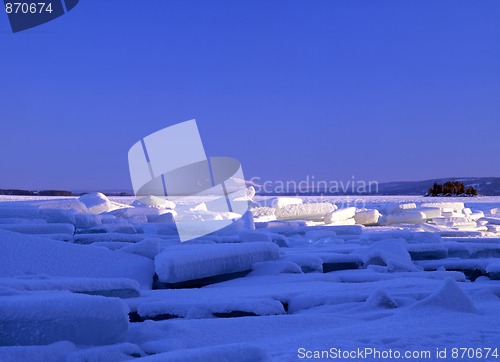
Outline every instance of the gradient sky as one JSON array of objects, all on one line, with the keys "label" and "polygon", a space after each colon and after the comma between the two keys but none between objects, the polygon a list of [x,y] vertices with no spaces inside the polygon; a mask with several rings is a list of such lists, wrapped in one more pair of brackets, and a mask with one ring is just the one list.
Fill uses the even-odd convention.
[{"label": "gradient sky", "polygon": [[439,1],[431,0],[257,1],[81,0],[78,6],[60,18],[34,29],[12,34],[5,14],[0,14],[0,188],[95,190],[131,189],[127,161],[127,150],[142,137],[172,124],[196,118],[208,156],[233,156],[241,160],[247,180],[256,175],[264,180],[303,180],[308,174],[322,180],[375,180],[379,181],[416,180],[454,176],[500,176],[500,0]]}]

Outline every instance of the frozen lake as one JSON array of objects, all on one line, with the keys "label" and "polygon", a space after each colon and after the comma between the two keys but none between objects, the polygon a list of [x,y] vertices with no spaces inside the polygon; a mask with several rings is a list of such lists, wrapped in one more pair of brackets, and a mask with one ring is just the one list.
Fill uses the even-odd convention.
[{"label": "frozen lake", "polygon": [[[500,197],[434,198],[407,196],[372,196],[280,198],[242,197],[240,201],[248,204],[251,212],[244,215],[210,210],[210,199],[177,204],[153,198],[109,197],[98,193],[77,198],[0,196],[0,361],[88,361],[95,360],[122,361],[142,357],[146,361],[289,361],[310,358],[379,361],[384,360],[452,360],[497,359],[500,322]],[[181,243],[175,225],[196,226],[230,221],[231,227]]]}]

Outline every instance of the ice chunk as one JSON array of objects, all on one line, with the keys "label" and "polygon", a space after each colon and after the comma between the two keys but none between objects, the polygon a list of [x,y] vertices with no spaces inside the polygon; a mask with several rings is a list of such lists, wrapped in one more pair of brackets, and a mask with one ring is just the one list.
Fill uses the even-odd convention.
[{"label": "ice chunk", "polygon": [[423,243],[421,244],[409,244],[407,247],[410,254],[413,260],[439,259],[445,259],[448,255],[448,248],[444,246],[440,243]]},{"label": "ice chunk", "polygon": [[444,282],[443,286],[439,290],[428,297],[418,302],[414,307],[421,308],[440,308],[453,311],[471,313],[476,311],[474,304],[470,297],[460,288],[456,281],[448,277]]},{"label": "ice chunk", "polygon": [[303,199],[298,197],[269,197],[271,198],[266,198],[258,202],[261,207],[281,208],[284,207],[291,205],[298,205],[303,204]]},{"label": "ice chunk", "polygon": [[427,220],[432,219],[443,216],[442,215],[442,210],[439,208],[427,207],[424,207],[414,210],[417,211],[424,213],[426,217]]},{"label": "ice chunk", "polygon": [[331,223],[327,225],[332,226],[336,225],[338,226],[345,225],[356,225],[355,219],[354,218],[350,218],[350,219],[339,221],[334,221]]},{"label": "ice chunk", "polygon": [[280,220],[269,220],[271,221],[260,222],[256,222],[255,225],[257,229],[267,229],[272,228],[276,230],[282,230],[288,228],[296,228],[300,227],[307,226],[307,222],[303,220],[290,221]]},{"label": "ice chunk", "polygon": [[88,213],[94,214],[98,214],[110,211],[114,209],[114,208],[110,201],[104,194],[100,193],[88,193],[90,194],[85,194],[79,197],[78,200],[83,203],[86,207]]},{"label": "ice chunk", "polygon": [[239,237],[242,242],[271,242],[272,240],[271,234],[265,231],[259,230],[247,230],[239,233]]},{"label": "ice chunk", "polygon": [[258,207],[254,208],[250,208],[252,209],[250,210],[254,216],[255,217],[264,217],[262,216],[270,217],[270,216],[274,217],[275,213],[275,208],[269,207]]},{"label": "ice chunk", "polygon": [[370,295],[366,301],[368,305],[373,307],[390,309],[397,308],[398,306],[397,302],[387,294],[387,292],[383,290],[377,289],[371,294]]},{"label": "ice chunk", "polygon": [[372,210],[367,210],[361,211],[355,214],[354,219],[355,219],[355,223],[361,225],[372,225],[377,224],[381,215],[380,214],[378,210],[374,209]]},{"label": "ice chunk", "polygon": [[500,262],[497,260],[495,260],[488,264],[486,268],[486,271],[491,279],[496,280],[500,280]]},{"label": "ice chunk", "polygon": [[500,233],[500,225],[487,225],[487,228],[489,232],[498,233]]},{"label": "ice chunk", "polygon": [[153,215],[149,215],[147,216],[147,220],[148,222],[157,223],[172,223],[174,222],[177,215],[175,211],[171,212],[167,212],[157,216]]},{"label": "ice chunk", "polygon": [[0,218],[0,224],[47,224],[47,221],[41,218],[33,218],[29,219],[25,218]]},{"label": "ice chunk", "polygon": [[128,307],[121,299],[70,293],[71,292],[31,292],[24,294],[4,297],[0,298],[0,345],[35,345],[51,343],[62,340],[68,340],[76,344],[97,345],[116,343],[123,340],[128,327]]},{"label": "ice chunk", "polygon": [[415,224],[424,223],[426,220],[426,216],[423,212],[417,211],[407,211],[388,215],[386,219],[387,224]]},{"label": "ice chunk", "polygon": [[319,230],[310,230],[306,232],[304,236],[308,241],[313,242],[323,239],[334,238],[338,237],[337,236],[336,232],[332,229],[323,229]]},{"label": "ice chunk", "polygon": [[355,214],[356,214],[356,208],[354,207],[347,207],[330,212],[324,216],[324,220],[325,224],[330,224],[335,222],[344,221],[349,219],[354,218]]},{"label": "ice chunk", "polygon": [[156,256],[155,261],[156,272],[160,281],[167,283],[173,283],[199,279],[219,275],[239,272],[250,270],[253,263],[269,260],[279,259],[279,247],[273,243],[255,242],[256,243],[232,244],[194,245],[184,245],[168,248],[160,254]]},{"label": "ice chunk", "polygon": [[288,253],[283,256],[283,259],[291,261],[296,264],[300,266],[302,271],[305,273],[314,272],[318,272],[323,273],[323,260],[318,256],[313,254],[305,253]]},{"label": "ice chunk", "polygon": [[402,204],[390,205],[391,206],[387,207],[386,212],[387,214],[403,212],[404,211],[416,209],[416,207],[417,207],[415,203],[400,203]]},{"label": "ice chunk", "polygon": [[463,202],[432,202],[430,203],[423,203],[422,202],[421,207],[425,207],[445,209],[450,209],[454,211],[461,211],[465,206]]},{"label": "ice chunk", "polygon": [[148,216],[159,216],[161,211],[157,208],[139,207],[129,207],[127,208],[120,208],[106,213],[106,215],[113,215],[118,218],[131,218],[135,216],[141,215]]},{"label": "ice chunk", "polygon": [[77,213],[79,214],[74,214],[75,222],[75,227],[79,229],[88,229],[97,226],[102,223],[101,222],[101,218],[99,215],[87,214],[83,214]]},{"label": "ice chunk", "polygon": [[480,211],[475,211],[468,215],[468,219],[472,221],[476,221],[484,217],[485,217],[484,212]]},{"label": "ice chunk", "polygon": [[323,217],[327,214],[334,211],[335,207],[330,203],[309,203],[311,204],[289,205],[284,207],[278,208],[275,211],[276,218],[279,220],[323,220]]},{"label": "ice chunk", "polygon": [[66,198],[68,199],[53,198],[55,199],[41,200],[35,204],[40,209],[48,208],[49,209],[61,209],[70,211],[76,213],[82,213],[87,211],[86,206],[76,198]]},{"label": "ice chunk", "polygon": [[111,233],[101,234],[97,233],[93,234],[91,233],[89,234],[78,234],[74,235],[72,239],[74,243],[81,244],[91,244],[97,242],[113,242],[134,243],[142,240],[147,236],[140,234],[131,234],[115,233]]},{"label": "ice chunk", "polygon": [[39,209],[32,207],[6,207],[2,205],[0,208],[0,218],[15,218],[34,219],[39,218]]},{"label": "ice chunk", "polygon": [[452,227],[460,225],[467,224],[468,220],[466,219],[465,215],[463,215],[459,217],[438,217],[433,219],[433,221],[436,225],[440,225],[448,227]]},{"label": "ice chunk", "polygon": [[399,239],[393,239],[391,240],[384,240],[372,244],[366,248],[357,250],[353,253],[362,255],[364,265],[377,265],[386,266],[388,271],[392,272],[399,271],[418,271],[417,267],[414,265],[408,252],[405,240]]},{"label": "ice chunk", "polygon": [[294,273],[298,274],[302,273],[301,267],[295,263],[287,260],[279,260],[275,261],[268,261],[255,263],[252,267],[253,271],[247,275],[250,276],[273,275],[277,275],[283,273]]},{"label": "ice chunk", "polygon": [[70,224],[75,225],[76,223],[75,216],[73,212],[69,210],[62,209],[58,209],[40,208],[39,213],[40,217],[44,219],[49,223],[55,223]]},{"label": "ice chunk", "polygon": [[50,276],[81,277],[110,278],[128,278],[137,280],[143,288],[151,288],[154,270],[152,261],[143,257],[119,251],[113,251],[97,248],[91,248],[86,246],[21,234],[0,230],[0,276],[19,276],[29,274],[46,274]]}]

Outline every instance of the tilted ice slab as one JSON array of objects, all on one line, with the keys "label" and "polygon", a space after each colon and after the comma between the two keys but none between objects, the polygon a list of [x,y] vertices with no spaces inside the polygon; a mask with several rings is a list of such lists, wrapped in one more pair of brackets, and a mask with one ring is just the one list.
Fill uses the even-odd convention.
[{"label": "tilted ice slab", "polygon": [[344,221],[349,219],[354,218],[354,217],[356,213],[356,208],[354,207],[347,207],[349,208],[344,208],[333,211],[329,213],[324,216],[324,220],[325,224],[330,224],[336,222]]},{"label": "tilted ice slab", "polygon": [[500,225],[500,217],[486,217],[478,219],[481,221],[486,221],[489,223],[487,224]]},{"label": "tilted ice slab", "polygon": [[216,244],[184,245],[167,248],[155,258],[155,267],[159,280],[166,283],[174,283],[199,279],[220,275],[242,272],[251,269],[253,263],[279,258],[279,248],[275,243],[261,242],[254,243],[234,244]]},{"label": "tilted ice slab", "polygon": [[0,229],[11,231],[24,234],[64,234],[73,235],[75,230],[74,226],[71,224],[58,224],[54,223],[52,224],[0,224]]},{"label": "tilted ice slab", "polygon": [[57,277],[52,278],[45,276],[33,276],[29,277],[18,277],[0,278],[0,287],[9,288],[21,291],[71,291],[71,292],[122,298],[138,297],[140,294],[138,281],[132,279],[118,278],[79,278]]},{"label": "tilted ice slab", "polygon": [[143,303],[138,305],[137,312],[142,318],[155,317],[163,315],[167,315],[191,319],[212,318],[218,315],[228,314],[236,312],[261,316],[268,315],[285,314],[283,306],[279,301],[268,298],[211,298],[206,300],[194,298],[181,300],[175,298],[170,300],[156,301]]},{"label": "tilted ice slab", "polygon": [[0,276],[16,276],[45,274],[49,276],[102,278],[130,278],[138,281],[142,288],[151,288],[154,271],[152,260],[133,254],[74,244],[0,230]]},{"label": "tilted ice slab", "polygon": [[70,293],[70,292],[32,292],[25,294],[0,297],[0,345],[34,345],[51,343],[62,340],[68,340],[77,344],[92,345],[98,345],[116,343],[124,339],[128,326],[128,307],[121,299]]}]

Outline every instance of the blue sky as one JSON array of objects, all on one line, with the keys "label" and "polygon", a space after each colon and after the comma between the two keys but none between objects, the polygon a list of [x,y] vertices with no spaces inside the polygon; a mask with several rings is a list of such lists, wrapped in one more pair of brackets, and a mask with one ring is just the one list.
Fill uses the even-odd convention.
[{"label": "blue sky", "polygon": [[127,162],[127,151],[138,139],[170,125],[196,117],[207,155],[236,157],[241,160],[246,178],[258,176],[263,180],[304,180],[308,174],[322,180],[376,180],[380,181],[413,180],[454,176],[500,176],[500,1],[481,1],[383,1],[247,1],[81,0],[79,5],[63,17],[36,28],[12,35],[5,15],[0,15],[1,70],[0,75],[0,188],[49,188],[107,190],[131,188]]}]

